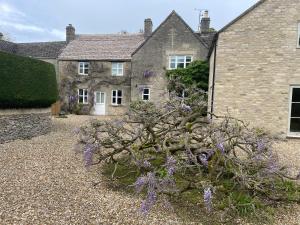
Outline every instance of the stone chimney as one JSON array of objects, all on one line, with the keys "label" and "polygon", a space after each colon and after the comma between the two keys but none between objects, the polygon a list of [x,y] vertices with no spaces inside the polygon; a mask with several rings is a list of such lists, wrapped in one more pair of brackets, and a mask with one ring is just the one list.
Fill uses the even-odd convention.
[{"label": "stone chimney", "polygon": [[68,43],[73,40],[75,39],[75,28],[71,25],[73,24],[69,24],[66,28],[66,39],[67,43]]},{"label": "stone chimney", "polygon": [[210,26],[210,18],[208,12],[208,10],[205,10],[202,15],[202,16],[200,24],[200,31],[201,33],[205,33],[209,32]]},{"label": "stone chimney", "polygon": [[3,40],[4,35],[2,35],[4,34],[0,32],[0,40]]},{"label": "stone chimney", "polygon": [[146,38],[150,37],[152,33],[153,25],[151,18],[147,18],[146,20],[145,18],[144,25],[144,37]]}]

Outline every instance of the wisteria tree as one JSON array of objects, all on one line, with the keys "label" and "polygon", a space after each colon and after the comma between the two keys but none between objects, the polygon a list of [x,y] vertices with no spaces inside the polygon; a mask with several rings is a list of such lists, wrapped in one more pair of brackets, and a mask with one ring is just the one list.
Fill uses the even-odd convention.
[{"label": "wisteria tree", "polygon": [[[130,176],[138,173],[137,179],[133,185],[136,191],[146,196],[141,207],[142,212],[146,214],[159,199],[174,196],[179,196],[186,192],[198,189],[202,196],[202,205],[210,212],[222,204],[234,211],[244,206],[239,201],[240,192],[247,199],[246,203],[253,207],[257,206],[255,202],[270,204],[280,201],[299,201],[300,190],[295,181],[297,177],[289,177],[285,168],[281,166],[272,148],[272,137],[260,129],[252,128],[242,121],[229,117],[218,117],[214,115],[211,122],[206,115],[206,96],[204,92],[192,88],[186,91],[186,98],[171,96],[170,100],[160,105],[156,105],[150,102],[137,101],[131,104],[128,114],[122,118],[111,121],[94,121],[88,126],[80,128],[79,137],[79,142],[82,146],[87,167],[106,163],[115,165],[111,177],[119,179],[114,175],[119,166],[126,166],[132,169],[125,176]],[[289,192],[285,190],[287,186],[292,187]]]}]

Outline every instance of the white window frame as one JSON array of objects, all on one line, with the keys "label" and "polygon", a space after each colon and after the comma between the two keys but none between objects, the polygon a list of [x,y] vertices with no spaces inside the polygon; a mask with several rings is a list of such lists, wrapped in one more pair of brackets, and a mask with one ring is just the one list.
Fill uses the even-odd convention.
[{"label": "white window frame", "polygon": [[[191,62],[190,60],[189,64],[193,62],[193,56],[189,55],[170,55],[169,58],[169,70],[177,69],[178,67],[178,58],[180,57],[184,57],[184,67],[182,68],[186,68],[187,66],[187,57],[190,57],[191,58]],[[171,64],[172,60],[175,56],[175,68],[171,68]]]},{"label": "white window frame", "polygon": [[[142,100],[145,101],[149,101],[150,99],[150,95],[151,91],[149,87],[144,87],[142,93]],[[148,94],[145,94],[144,91],[146,89],[148,89]],[[148,99],[144,99],[144,96],[148,96]]]},{"label": "white window frame", "polygon": [[[89,74],[90,70],[89,72],[90,68],[90,63],[85,61],[81,61],[79,62],[78,63],[78,74],[81,75],[87,76]],[[86,69],[88,70],[88,73],[85,73],[85,71]],[[82,73],[81,70],[81,64],[82,66]],[[87,68],[86,68],[86,65],[87,63]]]},{"label": "white window frame", "polygon": [[[88,94],[88,89],[84,88],[79,88],[78,91],[78,103],[81,104],[88,104],[88,97],[89,99]],[[83,102],[80,102],[80,97],[82,96]],[[83,90],[83,94],[81,95],[80,94],[80,90]],[[86,95],[85,93],[86,90]]]},{"label": "white window frame", "polygon": [[[112,90],[111,99],[111,104],[115,106],[118,106],[123,104],[123,90],[119,89],[115,90]],[[114,92],[116,92],[116,96],[115,99],[116,97],[116,101],[115,103],[113,102],[114,96]],[[121,91],[121,97],[117,96],[119,91]],[[121,100],[121,104],[118,104],[118,99],[120,98]]]},{"label": "white window frame", "polygon": [[[111,67],[112,68],[111,71],[112,76],[123,76],[124,74],[124,63],[122,62],[112,62]],[[116,73],[114,73],[114,70],[116,70]],[[115,64],[116,68],[114,68],[114,66]]]}]

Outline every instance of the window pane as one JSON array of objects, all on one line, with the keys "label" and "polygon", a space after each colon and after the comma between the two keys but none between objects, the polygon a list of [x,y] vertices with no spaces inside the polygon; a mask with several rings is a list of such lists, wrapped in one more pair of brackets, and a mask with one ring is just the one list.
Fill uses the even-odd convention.
[{"label": "window pane", "polygon": [[112,103],[115,104],[116,104],[116,98],[114,96],[112,99]]},{"label": "window pane", "polygon": [[300,103],[294,103],[292,104],[291,113],[291,117],[300,117]]},{"label": "window pane", "polygon": [[290,132],[300,132],[300,118],[292,118],[290,124]]},{"label": "window pane", "polygon": [[118,103],[116,104],[122,104],[122,98],[118,98]]},{"label": "window pane", "polygon": [[292,102],[300,102],[300,88],[294,88],[292,89],[293,91]]},{"label": "window pane", "polygon": [[115,89],[112,93],[113,97],[116,97],[116,92]]},{"label": "window pane", "polygon": [[191,56],[186,56],[186,62],[191,62]]},{"label": "window pane", "polygon": [[79,95],[83,95],[83,89],[79,89]]},{"label": "window pane", "polygon": [[120,90],[118,90],[118,97],[122,97],[122,91]]},{"label": "window pane", "polygon": [[102,92],[101,94],[100,103],[104,104],[105,102],[105,94]]},{"label": "window pane", "polygon": [[144,94],[149,94],[149,89],[147,88],[144,89]]},{"label": "window pane", "polygon": [[118,66],[117,63],[112,63],[112,67],[113,69],[117,69]]},{"label": "window pane", "polygon": [[87,68],[85,68],[84,73],[84,74],[88,74],[89,73],[89,69]]},{"label": "window pane", "polygon": [[84,96],[84,103],[87,103],[88,101],[88,97],[86,96]]},{"label": "window pane", "polygon": [[184,68],[184,63],[178,63],[177,68]]},{"label": "window pane", "polygon": [[87,62],[84,63],[85,68],[89,68],[89,63]]},{"label": "window pane", "polygon": [[179,64],[180,63],[185,61],[185,57],[183,56],[178,56],[177,60]]},{"label": "window pane", "polygon": [[83,103],[83,96],[79,96],[79,103]]},{"label": "window pane", "polygon": [[171,63],[170,66],[171,69],[175,69],[176,67],[175,63]]},{"label": "window pane", "polygon": [[143,100],[149,100],[149,95],[143,95]]}]

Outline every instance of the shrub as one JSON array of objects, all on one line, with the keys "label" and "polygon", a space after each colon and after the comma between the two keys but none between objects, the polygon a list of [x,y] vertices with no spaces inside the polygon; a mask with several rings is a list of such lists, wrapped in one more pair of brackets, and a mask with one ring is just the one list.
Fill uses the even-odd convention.
[{"label": "shrub", "polygon": [[[185,193],[190,193],[193,198],[199,200],[198,204],[210,213],[215,210],[228,210],[227,215],[248,215],[252,213],[256,214],[261,209],[280,201],[286,202],[293,201],[299,202],[300,196],[300,187],[292,180],[297,178],[289,177],[285,168],[281,166],[272,147],[273,138],[262,130],[250,127],[242,121],[228,116],[224,117],[214,117],[216,122],[209,121],[204,115],[206,108],[206,97],[202,91],[190,90],[186,99],[174,96],[166,104],[157,106],[152,103],[140,101],[131,103],[130,113],[120,120],[108,121],[93,121],[89,126],[85,126],[80,129],[79,141],[83,146],[84,156],[87,166],[96,165],[104,162],[112,165],[111,177],[117,179],[134,176],[136,180],[133,184],[137,193],[142,193],[146,196],[140,210],[146,214],[159,199],[171,196],[189,196]],[[119,173],[126,170],[125,174]]]},{"label": "shrub", "polygon": [[56,77],[55,70],[53,65],[39,60],[14,55],[2,52],[0,52],[0,108],[39,108],[48,107],[57,100],[58,96]]},{"label": "shrub", "polygon": [[196,60],[198,61],[194,61],[186,68],[180,68],[173,70],[171,70],[167,71],[167,77],[170,78],[169,86],[169,90],[172,91],[182,92],[181,88],[182,89],[188,88],[192,86],[196,86],[196,87],[206,91],[208,90],[208,86],[209,68],[208,62],[204,61]]}]

